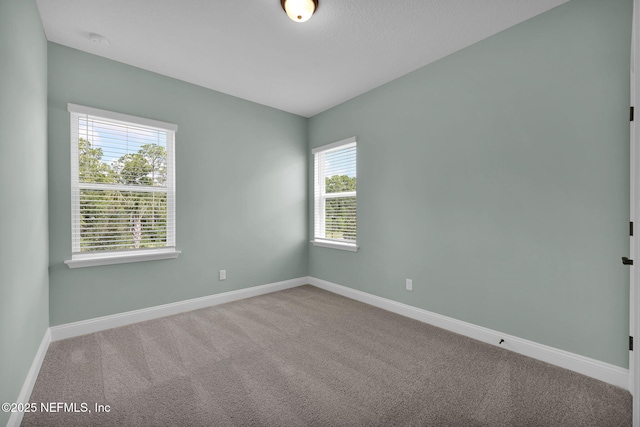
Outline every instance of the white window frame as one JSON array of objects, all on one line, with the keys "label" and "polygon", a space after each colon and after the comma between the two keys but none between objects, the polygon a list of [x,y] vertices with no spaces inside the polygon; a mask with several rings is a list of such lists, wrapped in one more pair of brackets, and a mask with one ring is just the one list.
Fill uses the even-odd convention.
[{"label": "white window frame", "polygon": [[325,238],[324,233],[326,222],[325,214],[326,204],[326,199],[338,197],[356,197],[356,206],[357,204],[357,191],[326,194],[325,189],[324,155],[331,152],[349,148],[356,147],[356,169],[357,167],[357,138],[354,136],[349,138],[312,149],[314,165],[314,224],[312,244],[316,246],[351,251],[357,251],[359,247],[357,243],[357,232],[356,235],[356,241],[349,241],[338,239]]},{"label": "white window frame", "polygon": [[[181,252],[176,250],[175,239],[176,232],[175,207],[175,134],[178,125],[155,120],[69,103],[68,110],[70,114],[71,158],[71,189],[72,255],[71,260],[65,261],[69,268],[75,268],[177,258]],[[78,143],[79,135],[78,121],[81,116],[93,116],[108,120],[113,122],[159,129],[167,132],[167,177],[166,181],[167,201],[167,243],[165,247],[160,248],[117,251],[91,252],[80,252],[80,235],[78,222],[80,221],[80,195]],[[99,188],[106,188],[105,184]]]}]

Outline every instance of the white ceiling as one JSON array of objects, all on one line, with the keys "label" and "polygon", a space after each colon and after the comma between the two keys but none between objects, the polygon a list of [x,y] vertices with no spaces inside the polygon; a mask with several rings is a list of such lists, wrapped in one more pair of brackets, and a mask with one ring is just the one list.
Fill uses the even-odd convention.
[{"label": "white ceiling", "polygon": [[[303,116],[309,117],[568,1],[563,0],[320,0],[316,14],[306,23],[295,23],[288,18],[276,0],[37,0],[46,36],[50,41]],[[99,33],[109,40],[109,46],[91,42],[89,33]]]}]

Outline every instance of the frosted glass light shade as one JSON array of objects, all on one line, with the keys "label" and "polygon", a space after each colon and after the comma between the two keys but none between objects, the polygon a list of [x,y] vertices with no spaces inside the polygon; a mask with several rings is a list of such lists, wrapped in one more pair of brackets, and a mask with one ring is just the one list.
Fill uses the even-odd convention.
[{"label": "frosted glass light shade", "polygon": [[317,8],[317,0],[281,0],[281,4],[283,8],[291,20],[298,22],[305,22],[311,18]]}]

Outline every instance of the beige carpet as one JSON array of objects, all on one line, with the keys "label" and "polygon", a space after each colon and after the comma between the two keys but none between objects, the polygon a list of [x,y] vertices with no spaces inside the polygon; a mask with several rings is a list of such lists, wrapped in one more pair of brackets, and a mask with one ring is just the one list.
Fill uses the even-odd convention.
[{"label": "beige carpet", "polygon": [[[76,403],[80,412],[84,403],[91,412],[26,413],[22,425],[73,426],[530,426],[631,426],[631,397],[628,392],[593,379],[390,313],[310,286],[293,289],[52,343],[34,388],[30,402]],[[95,404],[110,405],[110,413],[95,413]]]}]

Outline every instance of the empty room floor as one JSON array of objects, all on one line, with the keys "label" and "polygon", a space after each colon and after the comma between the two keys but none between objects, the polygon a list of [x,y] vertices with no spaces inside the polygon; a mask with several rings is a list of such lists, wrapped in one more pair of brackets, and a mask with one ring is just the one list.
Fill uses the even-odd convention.
[{"label": "empty room floor", "polygon": [[309,286],[305,286],[51,343],[29,401],[75,404],[75,411],[38,411],[25,414],[22,425],[73,426],[166,426],[392,426],[631,426],[632,402],[629,392],[597,380]]}]

